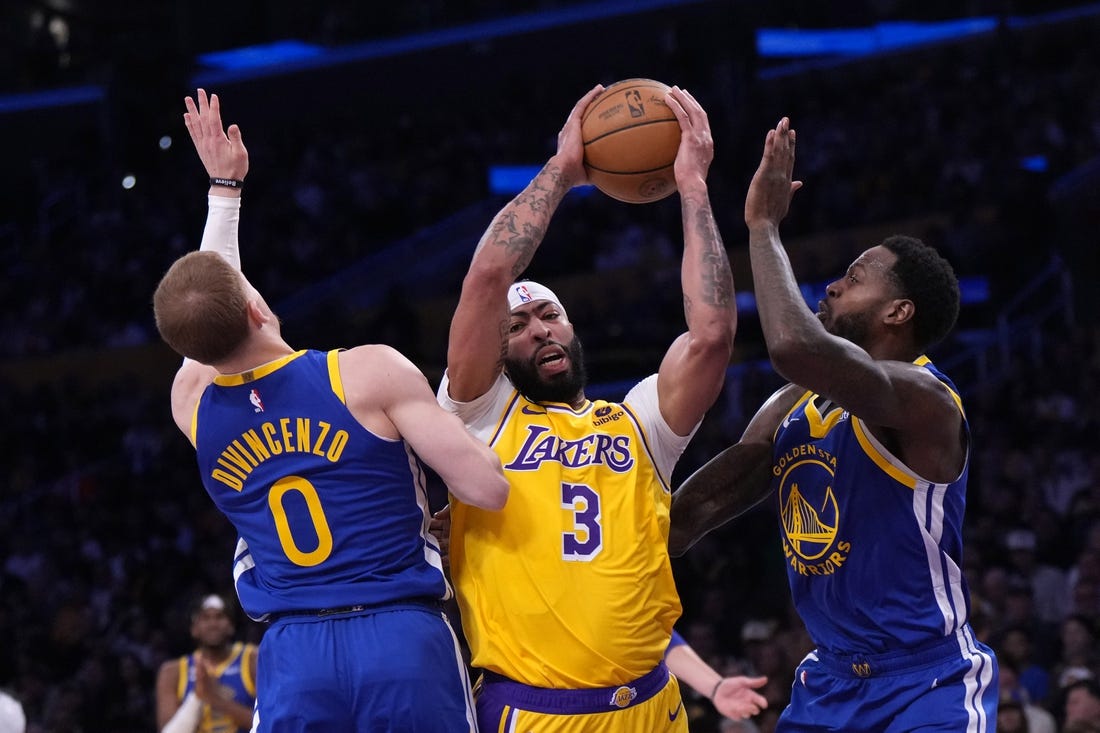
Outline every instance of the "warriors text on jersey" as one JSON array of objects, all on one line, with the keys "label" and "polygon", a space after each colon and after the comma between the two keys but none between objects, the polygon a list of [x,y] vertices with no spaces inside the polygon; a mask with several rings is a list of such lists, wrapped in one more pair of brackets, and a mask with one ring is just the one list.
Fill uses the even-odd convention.
[{"label": "warriors text on jersey", "polygon": [[365,429],[345,406],[337,352],[300,351],[243,374],[216,377],[198,402],[192,429],[202,479],[215,504],[233,522],[240,537],[234,565],[234,579],[243,609],[257,621],[270,615],[358,605],[368,606],[404,600],[446,598],[450,591],[443,576],[438,544],[428,533],[428,507],[422,467],[404,441],[384,439]]},{"label": "warriors text on jersey", "polygon": [[[257,650],[254,645],[238,642],[233,644],[228,658],[216,667],[211,679],[216,693],[235,701],[248,708],[252,708],[256,693],[256,685],[251,673],[250,660],[255,657]],[[237,733],[241,731],[228,716],[216,712],[208,705],[203,705],[201,719],[196,733]],[[177,693],[177,698],[180,702],[195,688],[195,656],[192,654],[179,659],[179,671]]]},{"label": "warriors text on jersey", "polygon": [[[967,621],[970,601],[960,567],[967,466],[952,483],[933,483],[917,476],[886,449],[857,418],[818,395],[806,393],[785,418],[775,434],[773,482],[777,490],[783,547],[793,600],[815,644],[825,649],[872,653],[916,646],[956,633]],[[962,409],[954,385],[924,357],[917,361],[941,380]]]},{"label": "warriors text on jersey", "polygon": [[667,551],[670,502],[669,475],[691,436],[676,436],[659,415],[655,375],[634,387],[621,404],[588,400],[578,410],[561,403],[533,403],[519,394],[502,374],[488,393],[469,403],[456,403],[448,398],[446,375],[438,393],[440,404],[459,415],[475,435],[489,444],[501,458],[512,489],[506,506],[501,512],[487,512],[452,500],[450,562],[473,664],[529,686],[558,688],[600,687],[624,683],[647,674],[660,662],[681,609]]}]

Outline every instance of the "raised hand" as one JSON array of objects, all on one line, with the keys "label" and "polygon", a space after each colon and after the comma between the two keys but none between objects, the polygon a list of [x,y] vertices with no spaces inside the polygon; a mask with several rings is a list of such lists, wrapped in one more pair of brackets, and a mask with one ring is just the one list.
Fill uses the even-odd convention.
[{"label": "raised hand", "polygon": [[586,109],[597,96],[604,91],[603,85],[597,84],[576,103],[558,134],[557,158],[562,168],[562,173],[571,186],[587,184],[587,173],[583,165],[584,153],[583,137],[581,127],[581,120]]},{"label": "raised hand", "polygon": [[802,186],[802,182],[792,180],[795,157],[796,132],[790,126],[789,118],[783,117],[775,128],[767,133],[762,159],[748,189],[745,206],[745,222],[751,227],[755,224],[768,224],[777,225],[787,215],[793,194]]},{"label": "raised hand", "polygon": [[236,124],[230,125],[228,130],[223,129],[218,95],[214,94],[208,98],[206,90],[199,88],[196,95],[197,102],[189,96],[185,98],[186,109],[184,121],[196,150],[210,177],[243,180],[247,174],[249,165],[248,154],[243,142],[240,129]]},{"label": "raised hand", "polygon": [[694,181],[705,182],[708,171],[714,155],[714,143],[707,113],[695,98],[686,90],[674,85],[666,96],[666,102],[678,119],[681,129],[681,139],[674,166],[674,172],[678,187],[682,192],[687,184]]}]

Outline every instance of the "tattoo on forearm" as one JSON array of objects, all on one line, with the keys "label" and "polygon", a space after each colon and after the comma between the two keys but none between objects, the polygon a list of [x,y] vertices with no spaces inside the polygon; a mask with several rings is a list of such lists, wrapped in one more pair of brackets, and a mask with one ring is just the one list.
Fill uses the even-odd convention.
[{"label": "tattoo on forearm", "polygon": [[549,220],[556,206],[571,186],[556,168],[546,168],[537,176],[528,189],[518,195],[510,206],[491,224],[489,242],[505,249],[516,258],[512,269],[512,276],[517,277],[526,269],[535,251],[544,237]]},{"label": "tattoo on forearm", "polygon": [[732,274],[727,254],[715,221],[711,207],[707,201],[698,202],[691,200],[694,209],[693,214],[702,245],[700,249],[701,297],[705,304],[718,307],[729,307],[733,298],[733,285]]}]

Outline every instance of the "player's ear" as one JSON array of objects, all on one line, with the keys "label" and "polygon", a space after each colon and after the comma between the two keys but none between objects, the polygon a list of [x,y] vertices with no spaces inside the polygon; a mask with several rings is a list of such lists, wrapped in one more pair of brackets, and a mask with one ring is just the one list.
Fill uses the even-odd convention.
[{"label": "player's ear", "polygon": [[258,299],[249,299],[247,309],[249,322],[256,328],[262,327],[269,322],[271,318],[267,310]]},{"label": "player's ear", "polygon": [[886,322],[890,325],[900,325],[911,320],[915,313],[915,305],[910,299],[896,299],[891,302],[885,318]]}]

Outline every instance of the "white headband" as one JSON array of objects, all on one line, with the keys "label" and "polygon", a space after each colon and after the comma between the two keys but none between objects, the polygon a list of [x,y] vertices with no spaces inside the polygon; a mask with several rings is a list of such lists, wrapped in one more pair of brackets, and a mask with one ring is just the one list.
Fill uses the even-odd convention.
[{"label": "white headband", "polygon": [[513,311],[520,306],[535,301],[549,301],[553,303],[564,312],[565,310],[555,293],[545,286],[529,279],[511,284],[508,293],[508,300],[509,310]]},{"label": "white headband", "polygon": [[211,594],[205,597],[202,601],[200,607],[203,610],[213,609],[221,611],[226,611],[226,606],[224,600],[218,595]]}]

